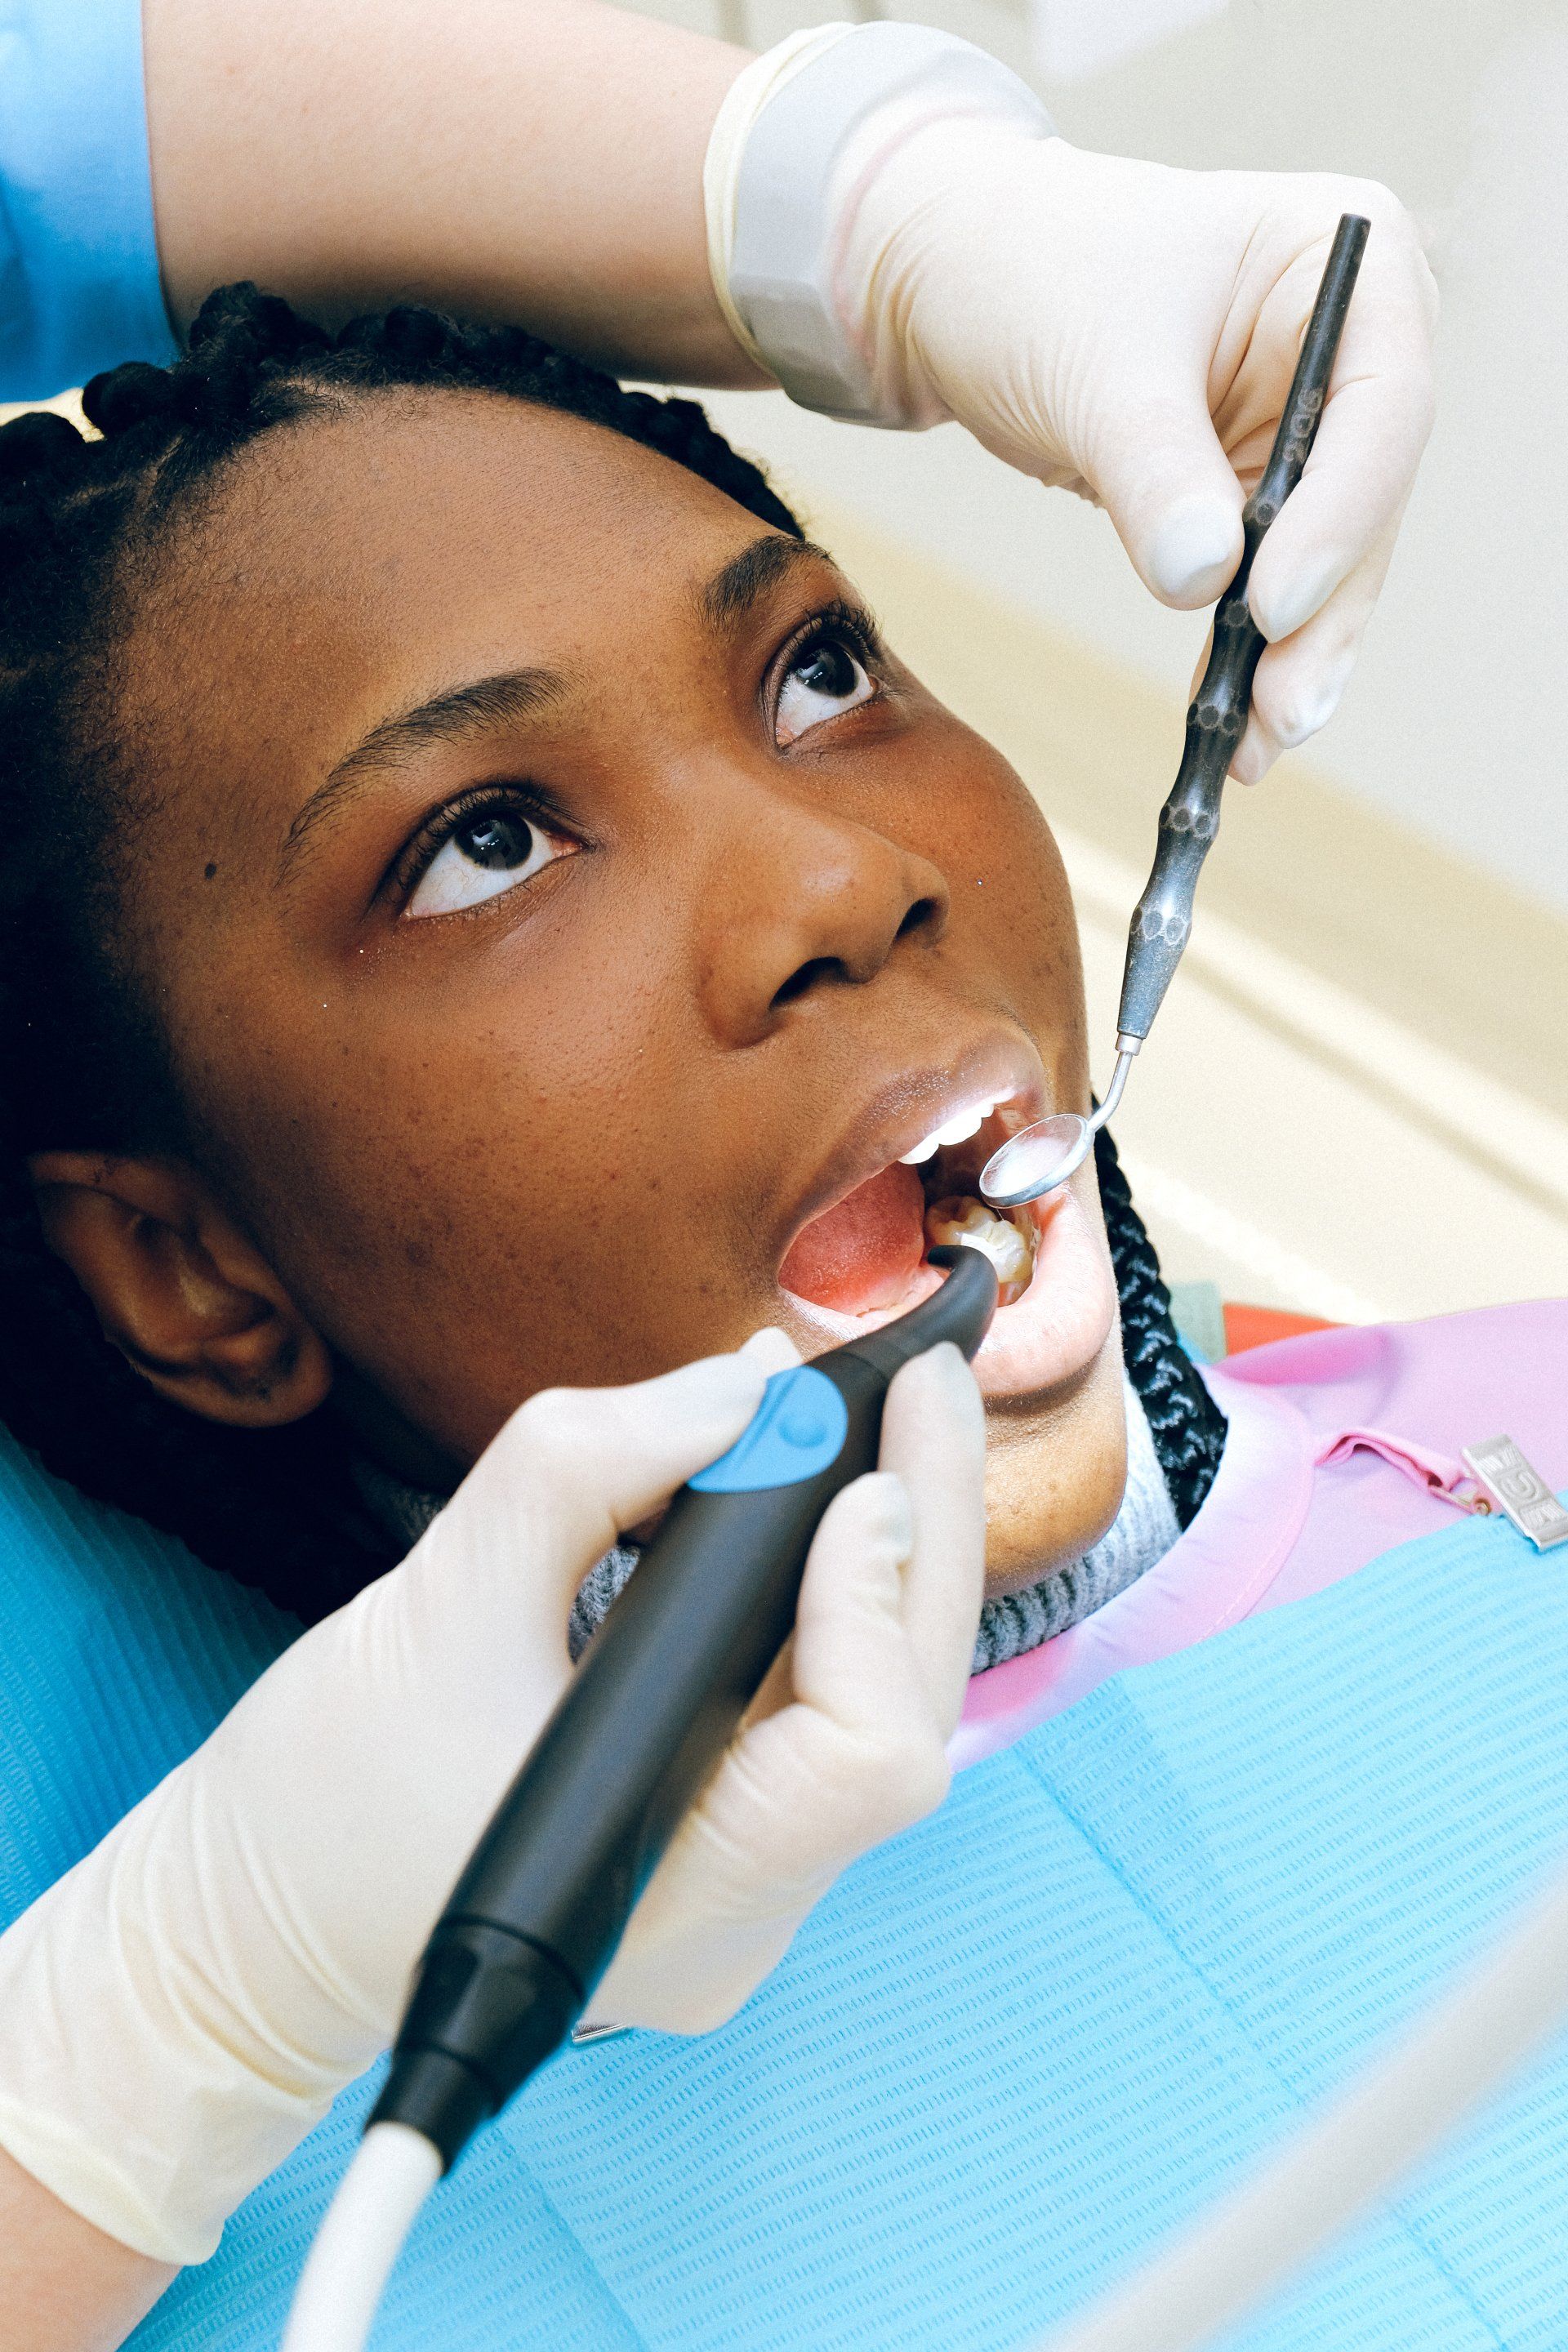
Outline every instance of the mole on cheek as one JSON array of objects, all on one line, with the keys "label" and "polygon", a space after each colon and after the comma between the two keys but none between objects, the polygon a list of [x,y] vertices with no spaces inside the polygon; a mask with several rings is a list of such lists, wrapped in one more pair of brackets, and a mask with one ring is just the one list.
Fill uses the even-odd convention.
[{"label": "mole on cheek", "polygon": [[208,863],[205,868],[205,879],[210,881],[215,877],[218,869],[216,863]]}]

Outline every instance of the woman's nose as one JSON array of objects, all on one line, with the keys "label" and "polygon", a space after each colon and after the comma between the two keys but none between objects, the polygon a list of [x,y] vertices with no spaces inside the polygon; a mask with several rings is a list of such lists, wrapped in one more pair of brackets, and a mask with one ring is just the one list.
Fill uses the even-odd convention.
[{"label": "woman's nose", "polygon": [[699,994],[709,1028],[723,1044],[740,1045],[759,1042],[818,992],[868,982],[882,971],[900,941],[933,943],[945,929],[951,896],[940,868],[880,833],[826,810],[776,804],[763,816],[752,804],[752,819],[727,846],[717,882],[708,891]]}]

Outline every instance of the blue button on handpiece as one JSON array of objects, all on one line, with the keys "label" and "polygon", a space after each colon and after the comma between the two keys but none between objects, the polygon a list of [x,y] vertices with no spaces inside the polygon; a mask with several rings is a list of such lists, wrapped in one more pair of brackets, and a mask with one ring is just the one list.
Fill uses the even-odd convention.
[{"label": "blue button on handpiece", "polygon": [[807,1365],[772,1376],[756,1415],[732,1447],[688,1483],[700,1493],[745,1493],[795,1485],[818,1474],[837,1458],[849,1423],[845,1399],[830,1379]]}]

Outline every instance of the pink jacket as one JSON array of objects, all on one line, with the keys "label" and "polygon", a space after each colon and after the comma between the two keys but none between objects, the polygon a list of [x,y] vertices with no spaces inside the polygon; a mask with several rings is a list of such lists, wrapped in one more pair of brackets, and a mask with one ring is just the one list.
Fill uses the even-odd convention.
[{"label": "pink jacket", "polygon": [[960,1768],[1005,1746],[1123,1668],[1166,1656],[1254,1614],[1314,1593],[1405,1541],[1434,1531],[1473,1505],[1474,1489],[1459,1454],[1506,1431],[1555,1489],[1568,1486],[1568,1300],[1507,1305],[1412,1324],[1336,1328],[1253,1349],[1204,1372],[1230,1425],[1220,1470],[1198,1516],[1163,1560],[1098,1612],[1036,1650],[974,1678],[951,1753]]}]

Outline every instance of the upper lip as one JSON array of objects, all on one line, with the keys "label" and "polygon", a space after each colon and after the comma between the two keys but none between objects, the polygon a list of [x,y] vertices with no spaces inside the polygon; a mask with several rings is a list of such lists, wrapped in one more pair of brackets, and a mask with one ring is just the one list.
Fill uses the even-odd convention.
[{"label": "upper lip", "polygon": [[939,1068],[906,1070],[887,1080],[849,1123],[804,1196],[797,1202],[780,1255],[781,1261],[804,1227],[971,1105],[1005,1098],[1009,1127],[1026,1125],[1044,1115],[1045,1078],[1039,1057],[1027,1040],[1016,1034],[994,1034]]}]

